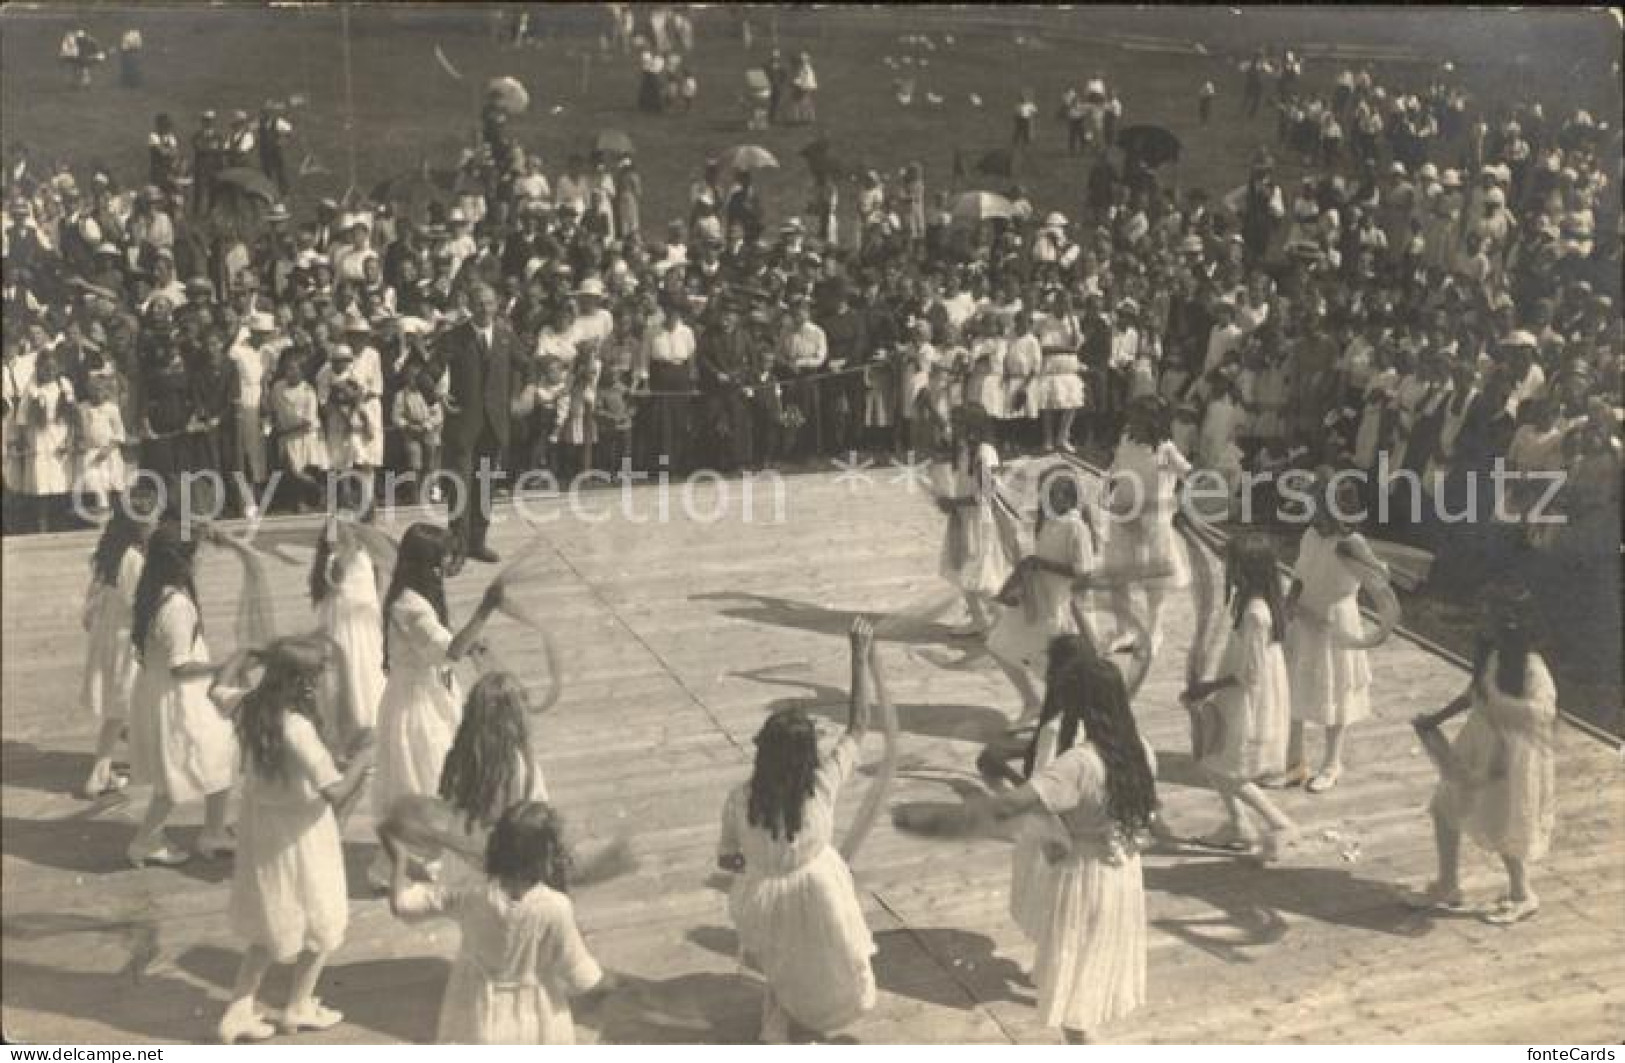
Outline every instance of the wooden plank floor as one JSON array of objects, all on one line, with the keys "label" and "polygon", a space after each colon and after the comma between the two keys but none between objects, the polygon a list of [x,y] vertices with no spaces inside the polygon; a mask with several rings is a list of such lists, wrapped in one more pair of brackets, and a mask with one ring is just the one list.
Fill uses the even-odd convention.
[{"label": "wooden plank floor", "polygon": [[[759,983],[735,965],[735,940],[711,866],[717,810],[727,789],[746,775],[751,737],[768,709],[797,700],[833,722],[844,711],[845,631],[852,611],[891,612],[941,596],[935,573],[941,520],[919,494],[813,476],[790,479],[785,523],[550,522],[544,558],[524,593],[563,643],[568,683],[562,703],[536,726],[534,739],[552,791],[580,834],[632,833],[643,859],[638,874],[579,894],[577,908],[594,952],[638,981],[582,1023],[581,1038],[609,1042],[747,1041],[755,1034]],[[1447,701],[1464,682],[1457,669],[1398,639],[1374,653],[1376,719],[1354,732],[1345,784],[1327,796],[1288,793],[1284,805],[1307,829],[1304,850],[1274,869],[1218,858],[1152,854],[1145,863],[1152,926],[1149,1006],[1104,1035],[1119,1041],[1616,1041],[1625,1024],[1625,788],[1617,753],[1565,727],[1559,745],[1560,835],[1535,880],[1546,906],[1535,922],[1505,931],[1469,919],[1433,920],[1404,910],[1393,889],[1429,877],[1433,850],[1425,808],[1434,773],[1410,737],[1409,717]],[[70,795],[87,768],[92,729],[74,710],[83,644],[77,621],[90,538],[73,535],[4,541],[3,708],[3,1024],[9,1038],[49,1042],[189,1041],[208,1037],[232,977],[237,950],[224,922],[226,865],[129,871],[121,860],[139,804],[88,805]],[[845,1035],[864,1042],[1051,1042],[1033,1022],[1029,947],[1005,916],[1009,853],[1001,842],[952,842],[901,835],[882,821],[855,866],[876,942],[880,1007]],[[883,646],[906,733],[895,802],[947,800],[965,782],[976,748],[1016,709],[1014,695],[995,672],[939,666],[955,653],[938,632]],[[351,934],[322,983],[325,997],[350,1018],[322,1040],[364,1042],[428,1040],[456,931],[395,925],[384,904],[353,887]],[[1214,795],[1191,783],[1179,691],[1189,606],[1172,607],[1168,645],[1136,707],[1144,728],[1164,754],[1164,799],[1176,830],[1196,831],[1217,821]],[[238,573],[230,559],[207,557],[199,584],[215,654],[228,651]],[[496,621],[490,636],[503,663],[535,680],[541,664],[523,629]],[[308,622],[301,570],[286,568],[277,608],[286,631]],[[1486,901],[1501,887],[1497,865],[1469,850],[1466,881]],[[452,614],[465,617],[490,570],[475,567],[452,585]],[[349,827],[352,883],[369,856],[370,823],[359,814]],[[510,554],[533,534],[512,518],[495,529],[494,545]],[[276,523],[277,535],[314,528],[309,519]],[[842,804],[849,816],[868,782],[861,777]],[[655,509],[649,490],[635,491],[641,515]]]}]

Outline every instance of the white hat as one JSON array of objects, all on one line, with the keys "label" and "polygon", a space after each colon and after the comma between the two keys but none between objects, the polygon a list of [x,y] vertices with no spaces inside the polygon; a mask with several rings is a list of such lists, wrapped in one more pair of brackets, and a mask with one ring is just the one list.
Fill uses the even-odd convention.
[{"label": "white hat", "polygon": [[1502,339],[1501,345],[1505,347],[1527,347],[1531,348],[1538,347],[1538,340],[1531,332],[1524,330],[1515,330]]},{"label": "white hat", "polygon": [[447,222],[451,224],[467,223],[468,219],[466,213],[459,207],[454,207],[449,212],[447,216]]},{"label": "white hat", "polygon": [[272,314],[262,311],[256,311],[248,315],[247,325],[250,332],[255,333],[271,333],[276,331],[276,324]]},{"label": "white hat", "polygon": [[1499,206],[1505,206],[1506,198],[1504,191],[1498,187],[1494,187],[1485,192],[1484,203]]},{"label": "white hat", "polygon": [[1438,179],[1439,172],[1433,163],[1429,162],[1423,164],[1418,171],[1418,177],[1430,181]]},{"label": "white hat", "polygon": [[354,359],[354,350],[347,344],[340,343],[334,345],[330,351],[330,360],[335,360],[341,358],[345,358]]},{"label": "white hat", "polygon": [[605,293],[604,285],[597,276],[589,276],[582,281],[576,293],[579,296],[585,296],[602,298]]},{"label": "white hat", "polygon": [[1460,173],[1454,169],[1445,169],[1440,176],[1440,184],[1444,189],[1460,188],[1462,183]]},{"label": "white hat", "polygon": [[1059,212],[1051,212],[1046,217],[1044,222],[1045,228],[1063,228],[1069,224],[1069,222],[1065,215]]},{"label": "white hat", "polygon": [[1404,176],[1407,172],[1403,162],[1396,160],[1390,164],[1388,171],[1390,175],[1397,176]]}]

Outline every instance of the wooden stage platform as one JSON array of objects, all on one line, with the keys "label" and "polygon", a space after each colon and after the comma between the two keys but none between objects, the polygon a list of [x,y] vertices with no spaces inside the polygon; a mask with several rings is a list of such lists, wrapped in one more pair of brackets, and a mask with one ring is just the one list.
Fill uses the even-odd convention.
[{"label": "wooden stage platform", "polygon": [[[567,662],[565,697],[533,730],[550,789],[580,835],[632,834],[642,862],[638,874],[577,894],[578,913],[595,954],[634,981],[594,1013],[578,1016],[583,1041],[743,1043],[755,1037],[760,983],[740,968],[713,862],[717,815],[726,790],[747,775],[753,733],[770,708],[799,701],[832,723],[845,712],[845,632],[853,611],[897,611],[937,597],[940,518],[922,495],[882,482],[865,488],[822,474],[788,480],[785,523],[771,523],[771,492],[758,484],[756,524],[732,515],[721,523],[654,522],[651,490],[631,494],[644,521],[548,522],[542,570],[523,593],[546,614]],[[1565,726],[1559,740],[1560,834],[1534,881],[1545,905],[1536,921],[1511,929],[1412,914],[1395,889],[1427,880],[1434,860],[1425,806],[1436,776],[1407,725],[1414,713],[1444,704],[1465,682],[1457,668],[1398,638],[1374,653],[1376,719],[1354,731],[1345,783],[1324,797],[1291,791],[1283,803],[1305,828],[1305,846],[1283,865],[1266,869],[1238,859],[1153,853],[1145,861],[1151,931],[1150,1005],[1103,1036],[1125,1042],[1602,1042],[1625,1032],[1625,790],[1619,753]],[[78,619],[91,537],[70,535],[4,541],[3,1020],[7,1039],[40,1042],[193,1041],[210,1037],[238,958],[224,918],[229,864],[131,871],[121,856],[144,798],[93,806],[71,795],[87,770],[93,728],[75,709],[83,644]],[[880,1006],[842,1036],[864,1042],[1054,1042],[1033,1020],[1029,947],[1006,916],[1007,846],[904,836],[883,819],[854,866],[876,942]],[[456,933],[451,927],[403,929],[362,885],[371,822],[362,814],[349,824],[352,928],[321,989],[349,1020],[320,1039],[356,1042],[428,1041]],[[942,668],[959,651],[939,629],[882,645],[905,732],[894,803],[945,800],[970,781],[973,754],[1016,708],[1013,692],[992,670]],[[1191,608],[1172,606],[1169,640],[1135,709],[1163,757],[1163,797],[1175,829],[1193,834],[1218,822],[1217,800],[1190,779],[1185,718],[1177,703]],[[210,553],[199,583],[215,655],[229,651],[238,567]],[[498,656],[534,679],[542,666],[521,628],[497,619],[489,630]],[[284,631],[308,623],[303,571],[289,566],[278,582]],[[1469,848],[1466,881],[1485,903],[1502,887],[1498,863]],[[491,569],[474,565],[452,585],[453,616],[465,618]],[[510,555],[533,533],[511,517],[494,531],[494,546]],[[842,803],[849,816],[870,780],[860,775]],[[200,810],[187,809],[178,836],[190,841]],[[314,530],[314,519],[288,519],[275,528]]]}]

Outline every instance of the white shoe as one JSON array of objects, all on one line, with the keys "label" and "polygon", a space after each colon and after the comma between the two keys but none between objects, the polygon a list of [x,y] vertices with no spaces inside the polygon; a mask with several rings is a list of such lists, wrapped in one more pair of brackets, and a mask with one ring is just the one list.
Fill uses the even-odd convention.
[{"label": "white shoe", "polygon": [[127,858],[132,866],[138,869],[150,865],[165,867],[175,867],[186,863],[190,857],[188,853],[172,846],[161,832],[152,838],[138,839],[130,844],[126,852]]},{"label": "white shoe", "polygon": [[311,998],[298,1008],[290,1007],[284,1011],[279,1024],[283,1032],[291,1034],[306,1030],[318,1031],[330,1029],[343,1021],[343,1014],[335,1009],[326,1007],[319,999]]},{"label": "white shoe", "polygon": [[260,511],[257,505],[250,503],[244,506],[244,516],[250,523],[259,521]]},{"label": "white shoe", "polygon": [[229,1045],[241,1042],[255,1042],[268,1040],[276,1034],[276,1028],[259,1013],[252,998],[243,998],[232,1003],[221,1018],[217,1031],[220,1042]]}]

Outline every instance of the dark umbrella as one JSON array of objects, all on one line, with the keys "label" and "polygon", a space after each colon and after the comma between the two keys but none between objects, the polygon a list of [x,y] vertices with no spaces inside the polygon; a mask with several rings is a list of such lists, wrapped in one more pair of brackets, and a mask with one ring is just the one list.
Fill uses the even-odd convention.
[{"label": "dark umbrella", "polygon": [[445,204],[451,200],[456,174],[451,171],[433,171],[425,168],[396,176],[381,182],[373,188],[370,197],[374,202],[391,204],[402,215],[418,220],[425,218],[431,204]]},{"label": "dark umbrella", "polygon": [[1178,138],[1166,128],[1153,125],[1134,125],[1118,131],[1116,142],[1129,160],[1137,160],[1150,168],[1156,168],[1171,162],[1178,162],[1183,147]]},{"label": "dark umbrella", "polygon": [[280,196],[275,184],[260,171],[246,167],[234,167],[223,170],[215,177],[216,189],[233,189],[246,195],[261,199],[267,204],[275,202]]},{"label": "dark umbrella", "polygon": [[1010,178],[1014,176],[1014,153],[1008,149],[997,149],[983,154],[976,165],[976,171],[983,175]]},{"label": "dark umbrella", "polygon": [[835,155],[827,137],[822,136],[802,149],[800,153],[816,180],[834,180],[862,173],[866,167],[860,164],[854,164],[845,159]]}]

